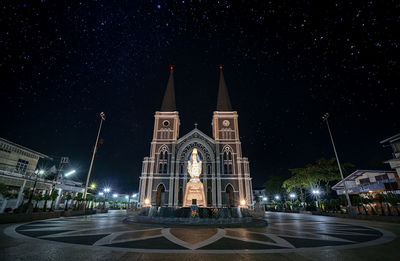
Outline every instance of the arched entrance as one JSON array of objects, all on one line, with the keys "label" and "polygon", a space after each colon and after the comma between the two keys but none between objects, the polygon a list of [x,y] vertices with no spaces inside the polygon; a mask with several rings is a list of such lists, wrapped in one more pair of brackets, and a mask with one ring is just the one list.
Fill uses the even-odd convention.
[{"label": "arched entrance", "polygon": [[156,206],[159,206],[164,205],[164,196],[165,188],[163,184],[160,184],[157,188],[156,202]]},{"label": "arched entrance", "polygon": [[227,206],[232,207],[234,206],[234,192],[233,187],[229,184],[226,188],[226,202]]}]

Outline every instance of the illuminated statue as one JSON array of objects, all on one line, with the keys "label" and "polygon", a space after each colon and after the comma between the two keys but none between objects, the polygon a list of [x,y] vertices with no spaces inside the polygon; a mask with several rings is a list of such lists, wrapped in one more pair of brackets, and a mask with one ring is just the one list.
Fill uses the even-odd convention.
[{"label": "illuminated statue", "polygon": [[188,162],[188,172],[190,175],[192,181],[199,181],[199,177],[201,174],[202,167],[201,166],[202,162],[200,159],[200,158],[197,153],[197,149],[195,148],[194,148],[190,157],[190,159]]},{"label": "illuminated statue", "polygon": [[206,207],[206,202],[204,190],[204,187],[202,183],[199,178],[201,174],[202,168],[202,162],[198,154],[197,148],[194,148],[188,162],[188,172],[191,178],[186,186],[184,199],[183,206],[186,207],[193,205],[203,206]]}]

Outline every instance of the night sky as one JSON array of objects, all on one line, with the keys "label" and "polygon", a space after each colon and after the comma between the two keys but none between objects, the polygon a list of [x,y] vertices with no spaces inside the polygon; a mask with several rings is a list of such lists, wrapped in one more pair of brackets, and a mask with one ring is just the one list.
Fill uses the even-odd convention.
[{"label": "night sky", "polygon": [[137,191],[143,157],[148,156],[152,137],[154,112],[160,108],[171,64],[175,65],[175,83],[177,106],[181,121],[180,136],[190,131],[196,121],[200,130],[211,136],[212,111],[216,108],[219,73],[218,65],[222,63],[233,109],[238,111],[243,154],[249,158],[254,187],[261,186],[270,175],[289,175],[288,168],[302,167],[322,157],[334,157],[326,126],[320,118],[326,111],[331,114],[330,122],[341,161],[354,163],[358,169],[388,169],[383,161],[391,157],[391,149],[380,146],[379,141],[400,132],[399,112],[400,108],[399,66],[400,58],[400,3],[396,1],[363,1],[359,4],[351,1],[225,1],[43,1],[35,3],[31,1],[2,1],[0,20],[1,121],[0,136],[53,157],[70,156],[72,166],[78,170],[78,179],[85,180],[100,118],[99,113],[103,110],[107,116],[101,136],[105,143],[99,148],[92,177],[100,186],[111,185],[117,193]]}]

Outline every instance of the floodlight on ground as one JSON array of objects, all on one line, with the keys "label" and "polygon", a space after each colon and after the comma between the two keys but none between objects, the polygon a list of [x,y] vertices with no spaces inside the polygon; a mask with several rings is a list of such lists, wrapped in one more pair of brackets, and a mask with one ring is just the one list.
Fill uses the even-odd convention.
[{"label": "floodlight on ground", "polygon": [[246,201],[244,199],[242,200],[241,200],[240,204],[241,206],[245,206],[246,205]]},{"label": "floodlight on ground", "polygon": [[63,176],[67,177],[77,172],[75,171],[77,170],[72,170],[68,172]]},{"label": "floodlight on ground", "polygon": [[146,204],[144,205],[149,205],[150,204],[150,200],[149,199],[145,199],[144,203]]}]

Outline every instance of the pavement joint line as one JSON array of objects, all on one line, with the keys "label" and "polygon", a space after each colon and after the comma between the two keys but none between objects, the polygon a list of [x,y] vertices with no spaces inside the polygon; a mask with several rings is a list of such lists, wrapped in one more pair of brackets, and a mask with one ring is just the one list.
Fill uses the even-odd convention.
[{"label": "pavement joint line", "polygon": [[[98,241],[93,245],[97,246],[101,246],[114,244],[126,242],[140,241],[143,240],[156,238],[163,237],[163,235],[159,234],[161,235],[145,236],[147,237],[134,238],[127,240],[111,240],[116,237],[113,237],[108,243],[102,244],[96,244]],[[100,238],[99,242],[101,240]]]},{"label": "pavement joint line", "polygon": [[[96,245],[103,245],[117,243],[122,242],[126,242],[126,240],[118,240],[114,241],[115,238],[121,235],[132,232],[140,232],[156,230],[162,230],[160,229],[145,229],[141,230],[135,230],[123,231],[111,233],[111,234],[100,239],[93,244]],[[149,238],[153,238],[155,236],[150,236],[146,237],[143,237],[129,240],[129,241],[142,240]],[[161,236],[161,234],[159,235],[157,235],[157,237]]]},{"label": "pavement joint line", "polygon": [[[285,243],[283,244],[282,242],[284,241],[280,241],[280,243],[276,242],[275,240],[271,238],[275,243],[263,241],[256,240],[245,238],[243,238],[232,236],[227,235],[223,237],[242,241],[247,242],[260,244],[274,246],[283,247],[285,248],[289,245]],[[290,248],[296,248],[292,245],[291,245],[292,247]]]}]

